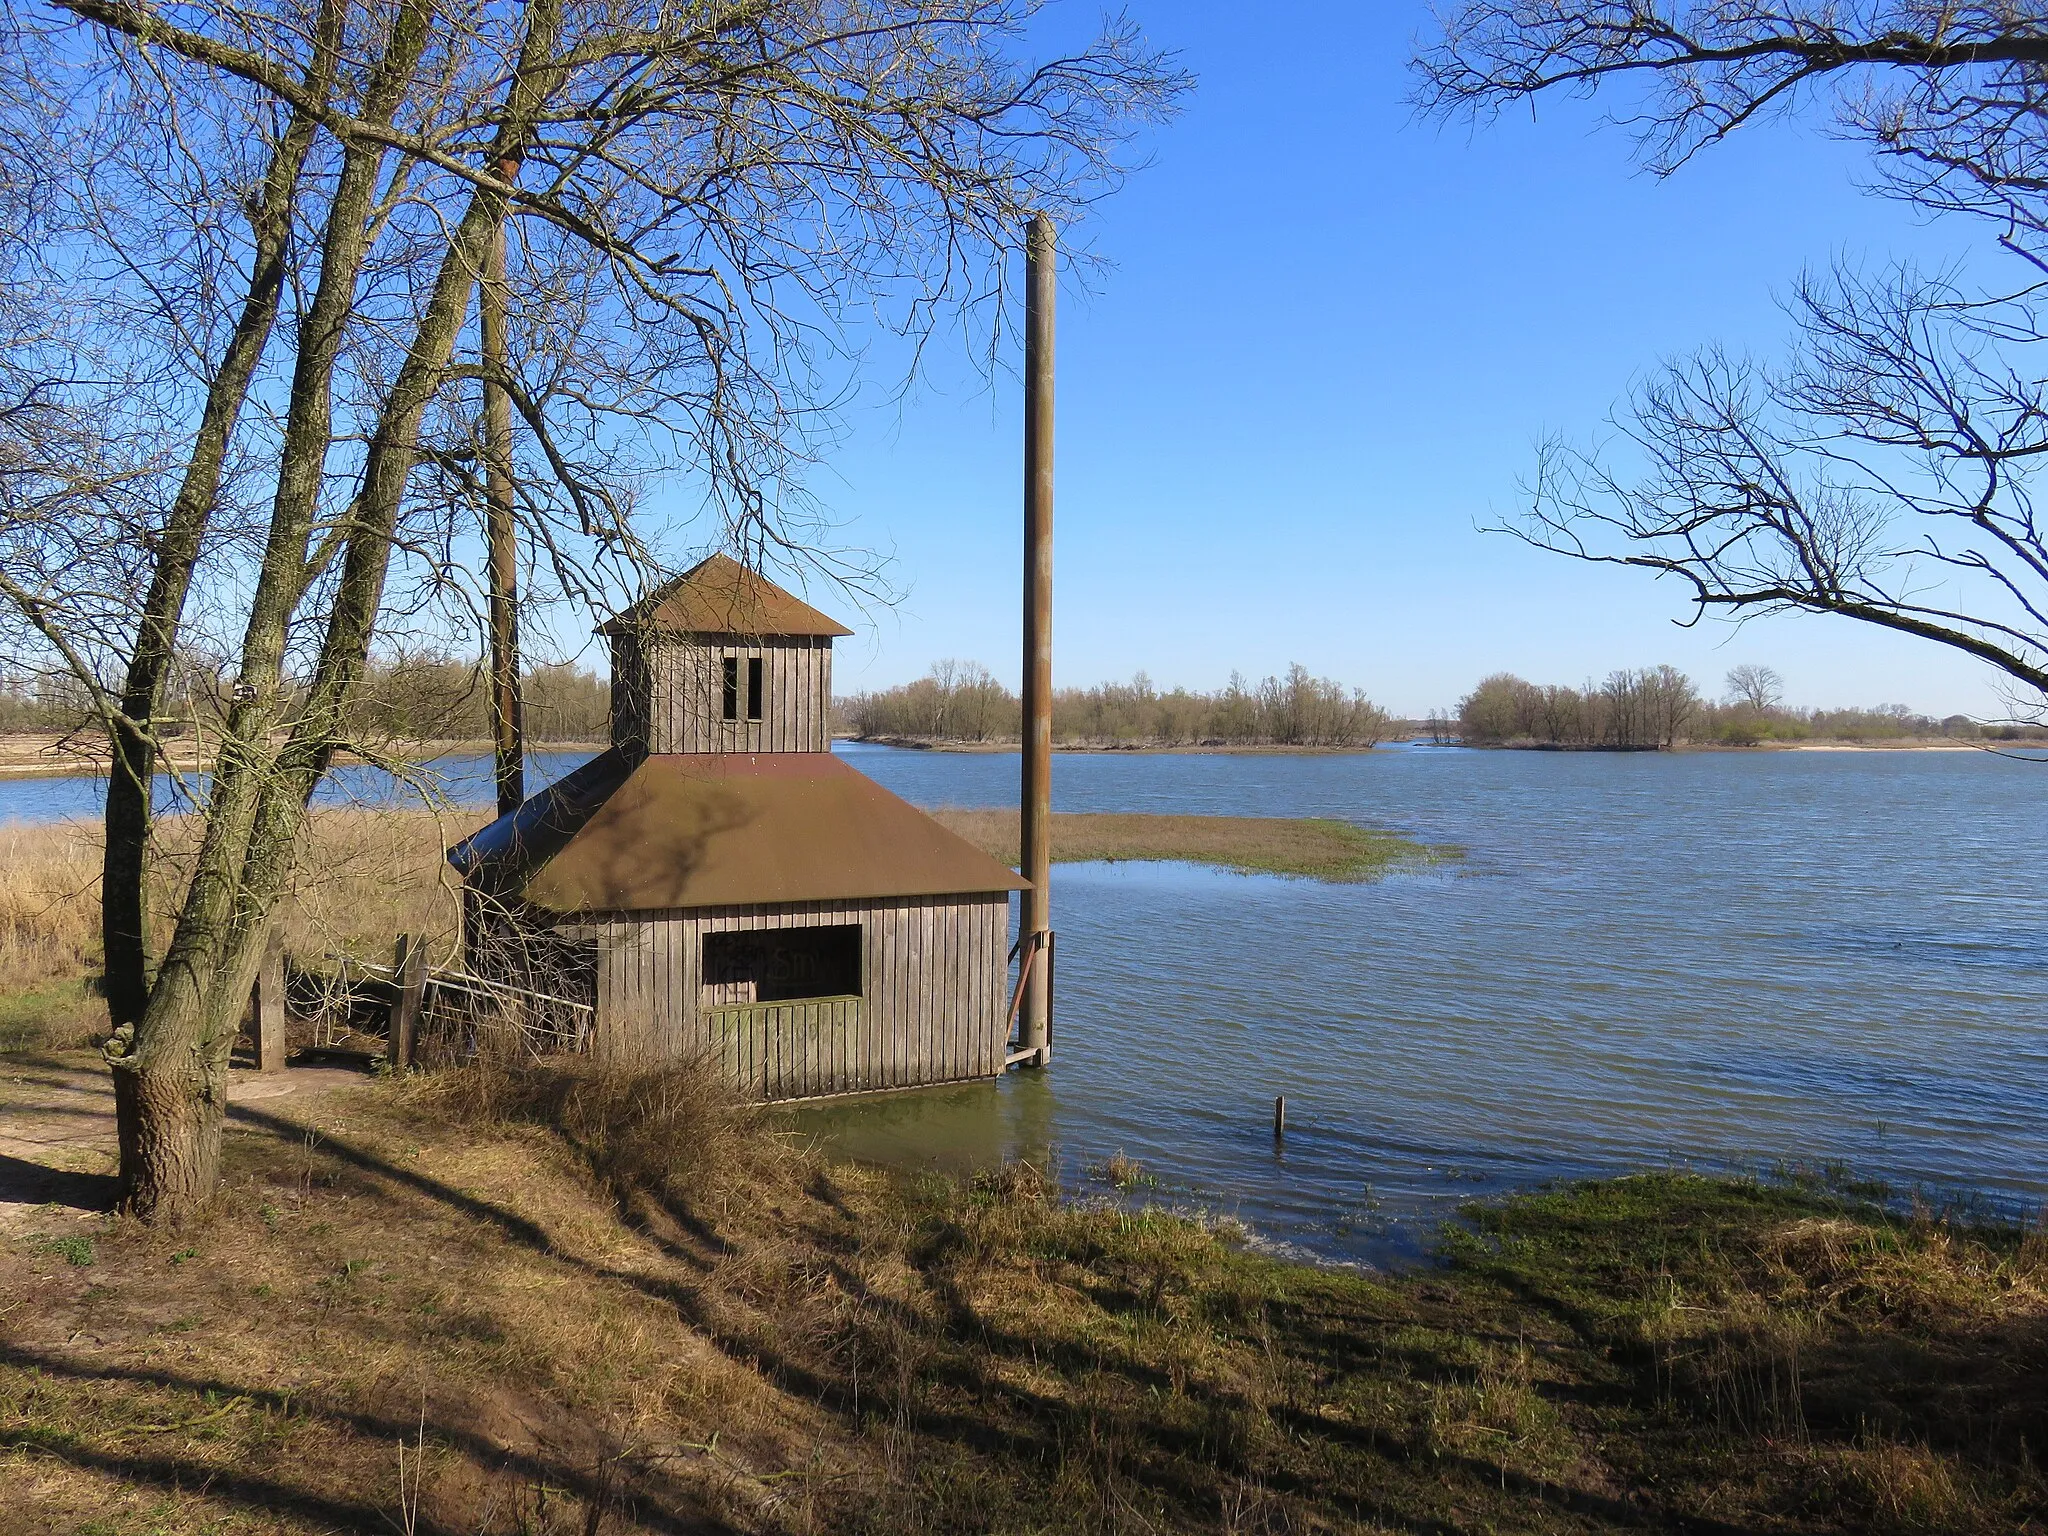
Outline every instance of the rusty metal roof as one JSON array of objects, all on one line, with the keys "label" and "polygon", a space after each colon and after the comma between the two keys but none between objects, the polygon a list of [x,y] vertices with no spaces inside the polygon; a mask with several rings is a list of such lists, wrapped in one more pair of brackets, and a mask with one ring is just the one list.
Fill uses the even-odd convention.
[{"label": "rusty metal roof", "polygon": [[996,892],[1027,888],[1014,872],[830,754],[653,754],[635,761],[615,749],[604,753],[455,848],[448,857],[466,879],[498,895],[564,914]]},{"label": "rusty metal roof", "polygon": [[849,636],[854,632],[722,553],[711,556],[607,621],[599,629],[606,634],[647,628],[670,633],[725,634],[752,637],[779,636]]}]

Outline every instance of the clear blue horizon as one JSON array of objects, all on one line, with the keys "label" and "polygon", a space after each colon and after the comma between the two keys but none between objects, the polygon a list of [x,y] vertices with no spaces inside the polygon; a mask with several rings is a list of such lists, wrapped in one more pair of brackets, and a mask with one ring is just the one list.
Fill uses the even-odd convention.
[{"label": "clear blue horizon", "polygon": [[[1573,684],[1616,667],[1674,663],[1712,693],[1740,661],[1776,666],[1796,705],[1902,704],[1933,713],[2004,714],[1993,673],[1963,657],[1846,621],[1794,616],[1681,629],[1683,594],[1638,572],[1587,567],[1479,530],[1513,515],[1538,440],[1554,431],[1591,440],[1633,379],[1663,358],[1711,343],[1774,357],[1790,330],[1778,303],[1804,268],[1836,260],[1996,263],[1981,228],[1930,222],[1865,190],[1871,166],[1861,149],[1828,136],[1824,112],[1757,125],[1665,181],[1636,170],[1628,132],[1602,123],[1629,103],[1557,100],[1477,130],[1416,122],[1405,60],[1429,15],[1420,2],[1357,7],[1309,0],[1258,15],[1208,0],[1155,3],[1137,17],[1199,80],[1182,116],[1147,136],[1148,165],[1071,236],[1115,265],[1089,284],[1063,283],[1059,312],[1056,676],[1062,687],[1147,674],[1161,686],[1217,687],[1236,669],[1256,678],[1299,661],[1409,716],[1450,705],[1489,671]],[[903,683],[945,656],[980,661],[1014,684],[1018,670],[1020,393],[1013,371],[979,379],[956,334],[939,348],[928,378],[899,400],[884,366],[811,486],[844,543],[888,554],[901,603],[849,618],[836,678],[843,691]],[[1087,7],[1059,6],[1047,27],[1091,23]]]}]

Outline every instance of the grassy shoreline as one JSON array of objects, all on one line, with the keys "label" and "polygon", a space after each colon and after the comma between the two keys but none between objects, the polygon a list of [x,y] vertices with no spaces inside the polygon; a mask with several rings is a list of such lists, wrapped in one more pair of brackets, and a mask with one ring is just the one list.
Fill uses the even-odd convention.
[{"label": "grassy shoreline", "polygon": [[[1823,738],[1796,740],[1764,740],[1748,743],[1682,741],[1675,748],[1589,746],[1517,741],[1472,743],[1444,742],[1443,747],[1465,750],[1620,755],[1649,752],[1752,754],[1762,752],[1957,751],[2024,750],[2041,743],[1996,741],[1970,742],[1947,738],[1898,737],[1865,739]],[[1414,744],[1429,740],[1426,733],[1386,738],[1377,747],[1148,742],[1056,742],[1053,749],[1056,754],[1307,756],[1365,755],[1385,746]],[[1020,750],[1016,740],[981,741],[894,737],[844,737],[839,739],[870,745],[947,754],[1014,754]]]},{"label": "grassy shoreline", "polygon": [[[1261,743],[1178,742],[1151,741],[1124,742],[1057,740],[1051,749],[1057,754],[1311,756],[1362,755],[1376,750],[1372,745],[1346,745],[1308,746]],[[865,737],[849,735],[834,739],[871,746],[949,754],[1016,754],[1021,748],[1016,738],[981,740],[888,736]],[[1386,738],[1381,745],[1412,738]]]},{"label": "grassy shoreline", "polygon": [[[2048,1427],[2048,1247],[2039,1234],[1889,1214],[1810,1191],[1662,1174],[1573,1186],[1477,1209],[1432,1267],[1389,1277],[1312,1269],[1250,1253],[1235,1230],[1129,1206],[1063,1200],[1027,1167],[953,1181],[826,1163],[686,1080],[528,1077],[495,1086],[485,1074],[422,1079],[243,1106],[229,1141],[229,1185],[214,1216],[171,1233],[46,1206],[0,1243],[0,1452],[14,1516],[41,1530],[87,1532],[569,1532],[1400,1531],[2032,1532],[2044,1529],[2048,1495],[2032,1450]],[[64,1058],[15,1061],[48,1080]]]},{"label": "grassy shoreline", "polygon": [[[1423,844],[1396,834],[1330,818],[1264,818],[1121,813],[1054,813],[1050,832],[1054,862],[1178,861],[1205,864],[1245,873],[1296,876],[1336,883],[1364,882],[1401,869],[1417,869],[1457,861],[1465,851],[1452,845]],[[1013,810],[948,808],[932,811],[935,818],[1000,861],[1013,866],[1018,863],[1018,814]]]}]

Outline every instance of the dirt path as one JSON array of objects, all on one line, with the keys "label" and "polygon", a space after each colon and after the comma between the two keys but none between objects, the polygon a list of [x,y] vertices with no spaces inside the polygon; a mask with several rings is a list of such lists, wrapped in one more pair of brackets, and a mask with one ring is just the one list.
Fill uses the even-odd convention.
[{"label": "dirt path", "polygon": [[[62,1212],[89,1218],[101,1215],[113,1206],[117,1143],[111,1080],[96,1051],[24,1052],[0,1057],[0,1234],[18,1230],[31,1215],[53,1216]],[[346,1067],[301,1065],[267,1076],[239,1068],[231,1072],[230,1102],[247,1103],[289,1097],[297,1102],[365,1081],[363,1072]]]}]

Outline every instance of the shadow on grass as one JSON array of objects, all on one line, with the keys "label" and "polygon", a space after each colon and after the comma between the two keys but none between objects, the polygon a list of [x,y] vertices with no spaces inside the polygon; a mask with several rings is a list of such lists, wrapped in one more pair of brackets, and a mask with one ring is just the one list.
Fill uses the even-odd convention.
[{"label": "shadow on grass", "polygon": [[[1550,1533],[1659,1528],[1708,1536],[1877,1530],[2038,1530],[2040,1484],[2024,1460],[2048,1424],[2038,1379],[2048,1372],[2048,1313],[1999,1300],[2035,1283],[2016,1269],[1985,1279],[1978,1253],[1837,1205],[1678,1179],[1529,1197],[1487,1217],[1440,1271],[1392,1283],[1306,1270],[1243,1254],[1164,1216],[1064,1207],[1042,1190],[894,1184],[798,1158],[712,1198],[606,1161],[601,1141],[503,1141],[513,1189],[568,1189],[571,1164],[625,1216],[633,1241],[477,1193],[347,1135],[317,1134],[271,1108],[230,1106],[273,1177],[300,1157],[308,1229],[347,1208],[354,1253],[385,1235],[428,1233],[404,1253],[409,1278],[459,1243],[480,1265],[542,1262],[518,1276],[563,1309],[594,1308],[608,1287],[682,1325],[655,1373],[672,1382],[703,1371],[680,1339],[715,1350],[734,1392],[695,1420],[663,1398],[652,1412],[666,1442],[603,1452],[597,1425],[629,1397],[596,1398],[547,1374],[547,1341],[476,1309],[421,1316],[375,1292],[307,1289],[299,1316],[241,1319],[268,1347],[317,1360],[319,1329],[341,1326],[409,1369],[432,1372],[436,1348],[482,1338],[487,1374],[424,1392],[418,1416],[388,1409],[388,1379],[359,1402],[340,1386],[282,1393],[255,1369],[198,1369],[11,1343],[0,1365],[91,1425],[123,1391],[200,1403],[247,1399],[250,1414],[308,1416],[388,1479],[392,1445],[420,1434],[481,1481],[500,1474],[621,1513],[606,1529],[890,1532],[1382,1529],[1431,1536],[1495,1527]],[[157,1489],[208,1487],[211,1498],[310,1525],[362,1529],[387,1517],[376,1497],[294,1482],[291,1467],[158,1442],[63,1430],[47,1408],[9,1423],[0,1397],[0,1444]],[[1802,1329],[1799,1430],[1732,1419],[1714,1373],[1771,1363],[1754,1321],[1779,1309]],[[1877,1451],[1932,1465],[1955,1485],[1939,1498],[1846,1481]],[[474,1400],[502,1385],[532,1404],[532,1442],[511,1450]],[[739,1436],[771,1423],[784,1438],[724,1464],[700,1421]],[[728,1506],[706,1492],[742,1483],[757,1502]],[[180,1420],[160,1404],[137,1406],[128,1419]],[[1673,1317],[1691,1331],[1668,1340],[1654,1330]],[[308,1242],[299,1265],[334,1261]],[[329,1321],[327,1298],[357,1296]]]},{"label": "shadow on grass", "polygon": [[[477,1466],[570,1493],[601,1508],[613,1493],[601,1470],[507,1449],[443,1412],[424,1411],[410,1418],[345,1410],[249,1383],[188,1376],[166,1369],[91,1365],[48,1352],[0,1345],[0,1364],[35,1373],[46,1390],[60,1383],[76,1383],[101,1402],[109,1386],[125,1385],[209,1404],[243,1401],[258,1411],[282,1417],[310,1418],[331,1429],[344,1429],[385,1445],[416,1442],[457,1451]],[[170,1490],[201,1487],[242,1507],[342,1523],[344,1529],[384,1528],[389,1522],[389,1506],[373,1498],[352,1501],[323,1496],[274,1477],[219,1467],[218,1463],[160,1455],[112,1453],[83,1447],[75,1434],[30,1428],[0,1431],[0,1446],[36,1451],[133,1482]],[[696,1509],[675,1513],[645,1509],[638,1512],[644,1529],[695,1536],[717,1536],[734,1528]],[[416,1531],[454,1533],[422,1516]]]},{"label": "shadow on grass", "polygon": [[118,1200],[118,1181],[114,1175],[65,1171],[7,1154],[0,1154],[0,1203],[56,1204],[85,1212],[110,1212]]}]

